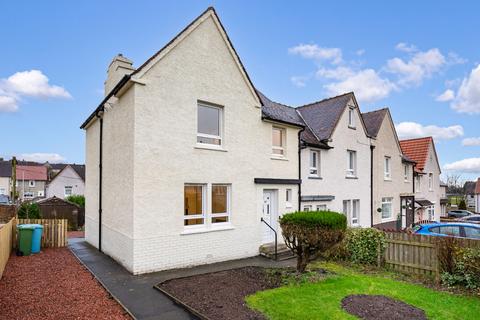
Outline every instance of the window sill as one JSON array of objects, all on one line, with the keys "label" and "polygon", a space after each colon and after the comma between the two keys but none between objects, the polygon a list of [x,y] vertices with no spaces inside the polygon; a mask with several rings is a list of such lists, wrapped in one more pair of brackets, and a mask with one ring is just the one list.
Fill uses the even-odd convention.
[{"label": "window sill", "polygon": [[351,129],[356,130],[356,126],[350,126],[349,124],[348,128]]},{"label": "window sill", "polygon": [[390,181],[391,183],[392,179],[390,178],[384,178],[384,181]]},{"label": "window sill", "polygon": [[358,179],[358,177],[356,176],[347,176],[344,178],[349,179]]},{"label": "window sill", "polygon": [[288,161],[288,159],[283,156],[273,156],[272,154],[271,159],[273,160]]},{"label": "window sill", "polygon": [[309,176],[308,179],[321,180],[324,178],[317,176]]},{"label": "window sill", "polygon": [[188,228],[181,232],[180,235],[184,235],[195,234],[206,233],[218,231],[224,231],[236,229],[231,225],[229,223],[229,225],[214,227],[208,228],[204,227],[192,228]]},{"label": "window sill", "polygon": [[194,148],[196,149],[200,149],[216,151],[227,152],[227,150],[220,146],[211,145],[205,144],[199,144],[197,143]]}]

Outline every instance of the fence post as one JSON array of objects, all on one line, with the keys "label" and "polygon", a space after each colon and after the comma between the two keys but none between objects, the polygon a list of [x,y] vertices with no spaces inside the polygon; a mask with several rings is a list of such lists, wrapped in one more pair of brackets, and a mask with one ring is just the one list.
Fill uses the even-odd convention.
[{"label": "fence post", "polygon": [[382,264],[382,255],[381,248],[381,244],[380,242],[377,246],[377,267],[380,268]]}]

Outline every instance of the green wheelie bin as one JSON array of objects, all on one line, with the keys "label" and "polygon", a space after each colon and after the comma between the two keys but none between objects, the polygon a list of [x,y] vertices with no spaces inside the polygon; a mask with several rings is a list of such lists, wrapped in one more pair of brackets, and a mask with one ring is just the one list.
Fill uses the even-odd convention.
[{"label": "green wheelie bin", "polygon": [[31,254],[32,246],[32,238],[35,227],[31,225],[17,225],[18,243],[17,250],[17,254],[21,256],[28,256]]}]

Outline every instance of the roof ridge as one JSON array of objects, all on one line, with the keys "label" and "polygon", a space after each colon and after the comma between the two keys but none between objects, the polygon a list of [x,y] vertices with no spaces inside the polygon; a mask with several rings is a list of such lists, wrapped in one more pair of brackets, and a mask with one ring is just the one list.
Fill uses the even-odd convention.
[{"label": "roof ridge", "polygon": [[283,103],[278,102],[273,100],[268,97],[261,91],[256,88],[254,88],[255,90],[256,91],[266,98],[268,100],[273,103],[286,107],[291,108],[296,110],[298,108],[288,105],[287,105]]},{"label": "roof ridge", "polygon": [[301,119],[305,124],[306,126],[309,130],[315,137],[317,140],[321,142],[322,141],[310,126],[305,119],[299,110],[298,111],[296,107],[295,109],[295,112],[299,115]]},{"label": "roof ridge", "polygon": [[354,95],[354,93],[355,92],[351,91],[336,96],[323,99],[310,103],[296,107],[297,109],[300,108],[308,107],[319,103],[327,101],[341,97],[352,94]]},{"label": "roof ridge", "polygon": [[362,112],[361,114],[363,115],[372,113],[377,112],[389,110],[389,108],[388,107],[384,107],[384,108],[379,109],[366,112]]},{"label": "roof ridge", "polygon": [[402,141],[400,142],[405,141],[419,140],[426,139],[433,140],[433,137],[431,136],[425,136],[427,137],[423,137],[413,138],[399,140]]}]

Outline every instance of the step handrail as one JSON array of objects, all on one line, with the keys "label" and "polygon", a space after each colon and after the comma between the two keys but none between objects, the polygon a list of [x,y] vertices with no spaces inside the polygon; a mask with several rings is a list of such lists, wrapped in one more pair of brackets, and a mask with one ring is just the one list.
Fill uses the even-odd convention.
[{"label": "step handrail", "polygon": [[269,224],[263,219],[263,218],[262,216],[260,221],[264,223],[274,232],[275,238],[275,250],[274,257],[275,255],[275,260],[277,260],[277,231]]}]

